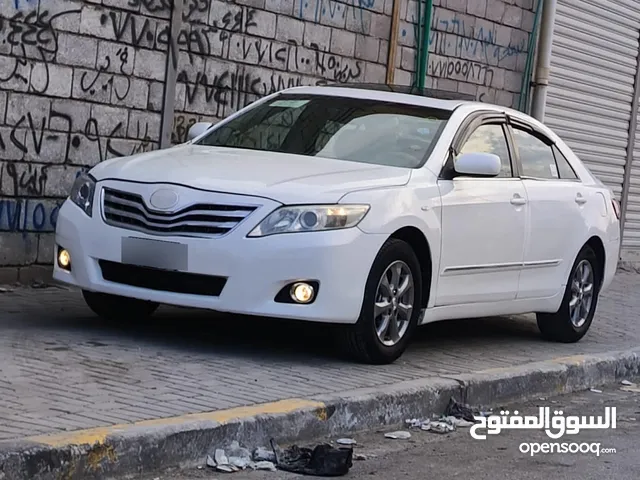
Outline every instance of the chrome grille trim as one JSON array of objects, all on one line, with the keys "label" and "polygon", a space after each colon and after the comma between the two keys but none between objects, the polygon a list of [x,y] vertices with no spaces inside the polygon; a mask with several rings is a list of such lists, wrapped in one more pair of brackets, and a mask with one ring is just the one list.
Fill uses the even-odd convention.
[{"label": "chrome grille trim", "polygon": [[102,193],[102,210],[104,222],[109,225],[130,230],[138,231],[154,235],[163,235],[205,237],[220,237],[230,232],[258,208],[258,205],[239,205],[198,203],[186,206],[177,211],[166,213],[149,208],[144,201],[142,196],[136,193],[127,192],[103,186]]}]

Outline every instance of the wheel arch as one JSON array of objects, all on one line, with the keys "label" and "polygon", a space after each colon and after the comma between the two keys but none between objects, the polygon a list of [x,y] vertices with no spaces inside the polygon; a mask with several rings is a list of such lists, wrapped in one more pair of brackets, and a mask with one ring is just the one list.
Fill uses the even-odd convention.
[{"label": "wheel arch", "polygon": [[423,283],[422,308],[426,308],[428,304],[431,290],[432,280],[433,262],[431,249],[428,241],[425,235],[419,228],[412,226],[405,226],[392,233],[389,237],[404,241],[410,245],[418,258],[420,265]]},{"label": "wheel arch", "polygon": [[598,261],[598,279],[601,286],[604,279],[606,263],[606,253],[603,241],[599,236],[593,234],[587,241],[582,248],[585,246],[589,246],[594,252]]}]

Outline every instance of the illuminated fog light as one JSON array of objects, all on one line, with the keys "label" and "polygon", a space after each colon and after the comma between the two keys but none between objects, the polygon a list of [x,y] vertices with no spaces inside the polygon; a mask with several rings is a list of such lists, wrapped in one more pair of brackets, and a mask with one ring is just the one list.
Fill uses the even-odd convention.
[{"label": "illuminated fog light", "polygon": [[304,304],[308,303],[312,301],[314,297],[314,288],[310,285],[306,283],[295,283],[292,287],[290,293],[291,297],[295,302]]},{"label": "illuminated fog light", "polygon": [[58,254],[58,265],[62,268],[66,270],[70,270],[71,258],[69,252],[65,249],[60,248]]}]

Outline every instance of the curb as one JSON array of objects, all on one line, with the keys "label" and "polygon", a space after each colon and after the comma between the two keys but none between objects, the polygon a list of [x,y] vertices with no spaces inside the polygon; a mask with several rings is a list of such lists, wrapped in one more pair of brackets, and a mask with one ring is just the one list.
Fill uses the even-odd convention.
[{"label": "curb", "polygon": [[69,432],[31,437],[18,442],[0,442],[0,480],[51,480],[100,479],[153,473],[169,467],[203,464],[211,447],[229,444],[232,439],[251,446],[266,445],[272,436],[283,444],[289,441],[301,441],[400,424],[407,418],[420,418],[443,412],[450,398],[475,406],[492,406],[529,399],[572,392],[640,376],[640,348],[621,352],[565,357],[513,367],[494,369],[451,377],[432,377],[379,387],[353,390],[338,396],[322,396],[311,399],[292,399],[246,407]]}]

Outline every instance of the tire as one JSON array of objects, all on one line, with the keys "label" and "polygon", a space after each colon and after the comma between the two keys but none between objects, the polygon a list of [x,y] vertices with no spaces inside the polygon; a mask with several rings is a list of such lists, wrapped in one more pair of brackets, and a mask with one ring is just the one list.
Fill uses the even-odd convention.
[{"label": "tire", "polygon": [[85,301],[88,306],[95,314],[104,319],[112,321],[131,320],[137,320],[151,316],[160,305],[157,303],[114,295],[83,290],[82,292]]},{"label": "tire", "polygon": [[[417,257],[410,245],[400,239],[390,239],[383,246],[375,259],[366,283],[361,313],[356,324],[343,328],[343,345],[347,354],[358,361],[370,364],[390,364],[399,358],[405,350],[416,327],[420,315],[423,282],[420,265]],[[398,292],[394,294],[384,287],[384,276],[392,283],[394,278],[389,270],[392,266],[397,273],[397,266],[403,274],[410,273],[413,286],[402,295]],[[381,303],[387,303],[387,314],[375,315],[376,299]],[[383,297],[379,296],[380,292],[388,292],[388,302],[383,302]],[[384,319],[389,313],[392,314],[387,323],[388,327],[384,329]],[[393,322],[393,315],[402,320],[401,324]],[[401,285],[409,275],[401,275]],[[411,309],[409,313],[402,305],[410,305]],[[377,332],[378,326],[382,333],[382,339]],[[392,329],[395,324],[398,330]]]},{"label": "tire", "polygon": [[[601,282],[599,264],[596,254],[591,247],[585,245],[579,253],[571,270],[560,309],[555,314],[537,313],[537,323],[543,338],[550,341],[565,343],[574,343],[580,340],[588,331],[592,322],[596,309]],[[572,313],[577,309],[572,309],[571,304],[577,298],[582,309],[572,319]],[[591,285],[591,298],[590,302],[586,300],[588,298],[587,291],[588,285]],[[585,275],[585,268],[588,269],[586,281],[581,281],[580,277]]]}]

